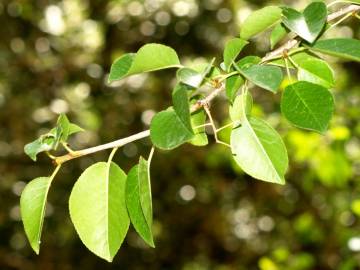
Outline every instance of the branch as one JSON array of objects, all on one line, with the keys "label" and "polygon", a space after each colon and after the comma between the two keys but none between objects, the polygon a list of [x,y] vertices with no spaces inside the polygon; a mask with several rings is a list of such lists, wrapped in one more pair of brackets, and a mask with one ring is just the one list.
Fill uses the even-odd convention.
[{"label": "branch", "polygon": [[[68,154],[54,158],[53,161],[55,165],[60,165],[70,160],[108,149],[120,147],[132,142],[145,138],[150,136],[150,130],[146,130],[135,134],[112,142],[81,150],[69,152]],[[190,112],[194,112],[211,103],[212,100],[220,93],[224,90],[224,86],[220,85],[219,87],[214,89],[208,96],[201,100],[200,100],[190,108]]]},{"label": "branch", "polygon": [[[300,40],[296,39],[296,35],[293,39],[291,39],[284,44],[278,48],[270,52],[262,59],[262,63],[265,62],[275,59],[282,56],[284,52],[288,51],[296,46],[300,43]],[[328,15],[327,20],[327,22],[330,22],[344,15],[354,13],[352,14],[356,14],[356,12],[360,11],[360,6],[358,5],[350,5],[346,7],[341,9],[340,10]]]},{"label": "branch", "polygon": [[[150,130],[146,130],[136,134],[108,143],[85,149],[71,152],[65,155],[53,158],[54,165],[60,165],[70,160],[104,150],[123,146],[127,144],[150,136]],[[266,62],[270,60],[275,59],[281,56],[286,52],[298,45],[301,41],[297,39],[297,35],[294,38],[288,41],[283,45],[276,49],[270,52],[264,57],[262,59],[262,63]],[[208,96],[201,100],[200,100],[190,108],[190,112],[194,112],[210,104],[212,100],[224,90],[224,85],[222,84],[213,90]],[[360,9],[360,5],[350,5],[327,16],[327,21],[329,22],[350,13],[356,14]]]}]

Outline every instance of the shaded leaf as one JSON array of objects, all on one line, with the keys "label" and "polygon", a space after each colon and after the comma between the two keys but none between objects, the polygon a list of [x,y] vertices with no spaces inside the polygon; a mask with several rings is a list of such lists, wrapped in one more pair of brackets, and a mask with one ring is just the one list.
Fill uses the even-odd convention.
[{"label": "shaded leaf", "polygon": [[194,136],[189,142],[194,145],[197,146],[204,146],[208,144],[208,139],[207,135],[205,131],[205,126],[203,127],[198,127],[205,124],[206,119],[206,115],[204,111],[205,110],[199,110],[191,115],[191,124],[194,131]]},{"label": "shaded leaf", "polygon": [[243,76],[256,85],[260,87],[270,91],[274,93],[276,93],[283,79],[283,75],[281,70],[280,68],[275,66],[257,65],[253,65],[251,66],[243,69],[239,68],[239,71]]},{"label": "shaded leaf", "polygon": [[154,247],[153,237],[152,232],[152,203],[150,181],[147,161],[140,156],[139,164],[134,166],[129,172],[127,177],[126,186],[126,203],[130,218],[133,225],[135,229],[148,245]]},{"label": "shaded leaf", "polygon": [[180,68],[177,72],[177,79],[181,82],[192,87],[197,88],[200,86],[204,78],[203,74],[194,70],[190,68],[184,67],[185,68]]},{"label": "shaded leaf", "polygon": [[326,130],[334,110],[334,100],[332,95],[325,87],[308,82],[300,81],[286,87],[283,93],[281,103],[281,110],[283,114],[289,122],[298,127],[317,131],[322,133]]},{"label": "shaded leaf", "polygon": [[226,95],[230,102],[232,103],[234,100],[240,87],[244,84],[244,80],[242,76],[238,75],[234,75],[226,79],[225,84],[225,89]]},{"label": "shaded leaf", "polygon": [[277,24],[272,31],[270,37],[270,41],[271,49],[273,49],[278,43],[280,41],[288,34],[288,30],[282,25],[284,24]]},{"label": "shaded leaf", "polygon": [[355,39],[339,38],[334,39],[318,40],[312,47],[308,47],[313,51],[318,52],[346,59],[355,61],[360,62],[360,41]]},{"label": "shaded leaf", "polygon": [[174,89],[172,94],[173,104],[173,108],[170,107],[168,110],[157,113],[153,118],[151,122],[150,129],[150,136],[152,141],[155,146],[161,149],[165,149],[169,150],[175,148],[180,145],[188,141],[193,138],[194,134],[192,130],[190,119],[190,111],[188,99],[187,94],[187,87],[179,83]]}]

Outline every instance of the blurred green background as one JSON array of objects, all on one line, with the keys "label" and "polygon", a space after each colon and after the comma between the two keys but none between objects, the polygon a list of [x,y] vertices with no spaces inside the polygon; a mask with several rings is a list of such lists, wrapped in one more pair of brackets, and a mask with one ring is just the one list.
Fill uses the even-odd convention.
[{"label": "blurred green background", "polygon": [[[109,264],[93,255],[82,245],[71,223],[68,212],[68,199],[73,183],[85,168],[96,161],[105,160],[110,152],[102,152],[66,163],[56,178],[50,192],[40,255],[36,256],[27,242],[19,216],[19,196],[25,184],[33,178],[50,174],[53,166],[43,154],[35,164],[23,152],[23,145],[53,126],[59,113],[66,113],[70,120],[88,129],[71,140],[72,148],[79,149],[114,140],[147,129],[153,113],[170,105],[171,88],[174,83],[174,70],[134,76],[109,86],[106,82],[110,66],[113,60],[125,52],[134,51],[147,42],[158,42],[174,47],[184,63],[192,61],[208,61],[215,56],[220,64],[224,41],[239,33],[239,25],[251,11],[271,3],[263,0],[248,1],[238,0],[146,0],[142,1],[100,0],[1,0],[0,6],[0,269],[170,269],[193,270],[214,269],[218,270],[247,269],[275,270],[336,269],[345,270],[360,269],[360,64],[330,60],[336,72],[337,83],[334,90],[337,106],[329,131],[323,136],[293,128],[279,116],[279,95],[274,96],[259,89],[252,90],[257,104],[253,112],[265,118],[281,132],[288,148],[291,163],[285,186],[272,185],[246,177],[232,160],[231,153],[223,146],[211,144],[203,148],[187,145],[170,152],[156,152],[152,166],[152,179],[156,249],[148,249],[132,228],[113,263]],[[148,156],[150,141],[146,139],[126,146],[117,153],[115,160],[126,172],[136,163],[139,155]],[[331,30],[328,35],[360,38],[360,22],[354,18]],[[245,49],[245,54],[264,55],[269,49],[268,34],[255,38],[253,44]],[[213,103],[213,113],[219,126],[228,121],[227,102],[220,98]],[[304,8],[309,1],[288,1],[271,2]]]}]

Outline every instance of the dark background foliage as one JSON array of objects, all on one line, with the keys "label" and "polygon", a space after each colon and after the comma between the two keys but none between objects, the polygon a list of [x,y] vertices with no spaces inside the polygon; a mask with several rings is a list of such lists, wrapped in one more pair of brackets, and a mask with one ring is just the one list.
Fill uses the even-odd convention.
[{"label": "dark background foliage", "polygon": [[[77,135],[70,142],[77,149],[104,143],[146,129],[153,114],[169,105],[174,75],[173,70],[135,76],[110,86],[106,82],[110,66],[113,60],[124,52],[134,51],[147,42],[158,42],[174,47],[184,63],[192,61],[208,61],[215,56],[220,64],[224,41],[238,34],[240,22],[252,11],[270,3],[266,1],[186,0],[105,1],[95,0],[2,0],[0,6],[0,269],[169,269],[198,270],[207,269],[228,270],[233,269],[290,270],[313,269],[360,269],[360,160],[359,121],[360,103],[359,64],[330,61],[336,72],[337,83],[334,92],[337,104],[336,113],[329,130],[324,136],[294,129],[279,116],[279,95],[274,96],[254,88],[256,104],[254,113],[265,118],[281,132],[288,148],[291,163],[285,186],[272,185],[246,177],[235,165],[228,150],[222,146],[211,144],[203,149],[187,145],[170,152],[156,152],[151,171],[154,205],[154,226],[156,249],[148,249],[132,228],[113,263],[109,264],[93,255],[82,245],[71,223],[68,212],[68,200],[72,185],[82,171],[93,162],[106,159],[109,152],[102,152],[67,163],[56,178],[49,195],[49,204],[44,228],[40,256],[35,255],[26,240],[19,214],[19,196],[25,184],[33,178],[50,174],[53,166],[42,154],[36,164],[23,154],[23,145],[53,126],[59,113],[66,113],[73,122],[85,127],[88,131]],[[150,149],[150,143],[148,139],[125,146],[116,156],[115,161],[126,171],[136,163],[139,155],[147,156]],[[330,31],[329,35],[359,38],[359,21],[352,19]],[[269,49],[268,34],[255,38],[253,45],[245,49],[245,54],[264,55]],[[212,106],[218,125],[228,122],[226,100],[218,99]],[[275,1],[275,4],[288,4],[302,9],[309,1]]]}]

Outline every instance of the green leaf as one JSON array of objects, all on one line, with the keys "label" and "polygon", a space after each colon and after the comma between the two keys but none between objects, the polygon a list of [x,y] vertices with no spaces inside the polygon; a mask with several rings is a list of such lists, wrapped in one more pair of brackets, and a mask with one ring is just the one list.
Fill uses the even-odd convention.
[{"label": "green leaf", "polygon": [[69,131],[68,135],[71,136],[69,135],[75,134],[81,132],[85,131],[84,130],[84,129],[75,124],[71,123],[70,123],[69,127]]},{"label": "green leaf", "polygon": [[244,172],[257,179],[264,181],[280,184],[284,184],[285,182],[284,176],[288,166],[288,158],[286,148],[280,136],[269,124],[262,120],[254,117],[250,117],[249,120],[244,121],[242,125],[232,130],[231,137],[231,147],[234,158],[237,163],[244,171]]},{"label": "green leaf", "polygon": [[37,160],[37,156],[39,153],[52,150],[55,144],[55,140],[54,137],[40,137],[34,141],[25,145],[24,150],[25,153],[34,161],[36,161]]},{"label": "green leaf", "polygon": [[39,255],[40,242],[41,236],[45,213],[46,208],[46,204],[48,192],[52,181],[52,177],[39,177],[29,182],[26,186],[21,195],[20,201],[20,205],[21,215],[25,231],[26,234],[32,248]]},{"label": "green leaf", "polygon": [[259,64],[261,62],[261,58],[257,56],[247,56],[241,59],[237,62],[236,63],[235,67],[239,68],[240,69],[245,69],[257,64]]},{"label": "green leaf", "polygon": [[177,147],[193,138],[194,134],[192,130],[190,119],[190,111],[188,99],[187,94],[187,87],[181,84],[178,84],[173,91],[172,97],[173,101],[173,108],[170,107],[168,110],[157,113],[153,118],[151,122],[150,129],[150,136],[152,141],[155,146],[161,149],[169,150]]},{"label": "green leaf", "polygon": [[179,67],[181,66],[177,55],[175,51],[171,48],[167,46],[161,44],[151,43],[144,46],[140,48],[136,54],[126,54],[116,60],[113,64],[111,68],[109,78],[109,82],[122,79],[123,78],[135,74],[163,69]]},{"label": "green leaf", "polygon": [[234,100],[240,87],[244,84],[244,80],[242,76],[238,75],[234,75],[226,79],[225,84],[225,89],[226,95],[230,102],[232,103]]},{"label": "green leaf", "polygon": [[69,136],[76,133],[84,131],[84,129],[83,129],[77,125],[70,122],[65,114],[60,114],[57,121],[57,127],[59,127],[61,131],[61,135],[59,141],[66,142]]},{"label": "green leaf", "polygon": [[326,5],[322,2],[313,2],[307,6],[303,13],[297,11],[291,8],[285,7],[283,9],[283,23],[291,30],[310,43],[313,43],[319,35],[323,29],[325,25],[327,17],[327,10]]},{"label": "green leaf", "polygon": [[329,65],[324,61],[323,60],[314,58],[315,59],[309,59],[300,63],[298,70],[298,80],[312,82],[312,83],[320,85],[326,88],[332,88],[334,85],[334,77],[333,72]]},{"label": "green leaf", "polygon": [[224,64],[227,72],[228,71],[229,73],[232,64],[241,51],[248,43],[248,42],[239,38],[235,38],[230,40],[226,43],[223,56],[224,60]]},{"label": "green leaf", "polygon": [[327,128],[334,110],[334,100],[332,95],[325,87],[308,82],[300,81],[286,87],[283,93],[281,103],[281,110],[284,116],[294,125],[301,128],[313,130],[323,133]]},{"label": "green leaf", "polygon": [[66,141],[68,139],[69,133],[70,123],[68,119],[65,114],[60,114],[57,121],[57,125],[60,129],[61,131],[59,135],[60,135],[59,141]]},{"label": "green leaf", "polygon": [[193,139],[190,140],[190,143],[196,146],[204,146],[208,144],[208,140],[207,135],[205,131],[205,126],[201,127],[198,127],[205,124],[206,119],[206,115],[204,111],[205,110],[199,110],[191,115],[191,124],[194,131],[194,135]]},{"label": "green leaf", "polygon": [[274,28],[271,33],[270,38],[271,49],[275,49],[274,48],[278,43],[280,41],[288,34],[287,28],[282,25],[284,24],[277,24]]},{"label": "green leaf", "polygon": [[119,58],[115,60],[111,67],[108,81],[111,82],[117,80],[119,80],[127,76],[130,69],[134,61],[136,54],[137,53],[128,53],[123,55]]},{"label": "green leaf", "polygon": [[125,202],[125,195],[126,175],[114,162],[99,162],[86,169],[81,175],[75,184],[72,190],[69,201],[70,217],[80,238],[87,248],[98,256],[108,261],[112,261],[120,247],[126,235],[130,223]]},{"label": "green leaf", "polygon": [[270,27],[280,20],[282,11],[281,8],[274,6],[268,6],[254,12],[249,15],[246,19],[242,25],[240,33],[240,37],[247,40],[253,36],[256,35]]},{"label": "green leaf", "polygon": [[256,85],[260,87],[270,91],[274,93],[276,93],[283,79],[283,75],[281,70],[279,67],[266,65],[253,65],[251,66],[243,69],[239,68],[239,72],[250,81]]},{"label": "green leaf", "polygon": [[[245,97],[245,99],[243,94],[237,96],[235,99],[233,104],[229,106],[229,113],[230,119],[234,122],[242,122],[244,121],[244,117],[246,118],[246,116],[250,115],[252,108],[253,103],[253,99],[250,93],[246,93]],[[244,111],[246,115],[244,116]]]},{"label": "green leaf", "polygon": [[155,247],[154,245],[152,231],[152,202],[151,193],[150,180],[147,161],[140,156],[139,164],[134,166],[129,172],[126,183],[126,203],[130,218],[131,221],[135,229],[148,245]]},{"label": "green leaf", "polygon": [[177,72],[177,77],[178,81],[195,88],[198,88],[201,84],[205,76],[201,73],[194,70],[190,68],[184,67],[185,68],[180,68]]},{"label": "green leaf", "polygon": [[154,145],[160,149],[169,150],[173,149],[187,142],[192,139],[194,135],[191,129],[186,126],[175,111],[170,107],[168,110],[157,113],[153,118],[151,122],[150,131],[151,140]]},{"label": "green leaf", "polygon": [[313,51],[318,52],[346,59],[355,61],[360,62],[360,41],[356,39],[338,38],[334,39],[318,40],[312,47],[308,47]]}]

